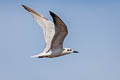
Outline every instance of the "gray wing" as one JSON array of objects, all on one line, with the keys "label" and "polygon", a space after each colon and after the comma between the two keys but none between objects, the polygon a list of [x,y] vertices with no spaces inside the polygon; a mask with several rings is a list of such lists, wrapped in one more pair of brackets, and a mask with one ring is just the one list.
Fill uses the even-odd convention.
[{"label": "gray wing", "polygon": [[55,34],[52,41],[51,47],[52,49],[59,48],[63,48],[63,42],[65,38],[68,33],[68,31],[67,27],[64,23],[57,15],[50,11],[50,15],[52,16],[55,27]]},{"label": "gray wing", "polygon": [[47,52],[50,48],[51,50],[51,45],[53,38],[55,34],[55,30],[54,27],[55,29],[54,23],[50,21],[42,15],[39,13],[28,7],[24,5],[21,5],[29,12],[30,12],[33,17],[34,17],[38,24],[40,24],[40,25],[43,30],[44,35],[46,43],[46,49],[45,47],[44,52]]}]

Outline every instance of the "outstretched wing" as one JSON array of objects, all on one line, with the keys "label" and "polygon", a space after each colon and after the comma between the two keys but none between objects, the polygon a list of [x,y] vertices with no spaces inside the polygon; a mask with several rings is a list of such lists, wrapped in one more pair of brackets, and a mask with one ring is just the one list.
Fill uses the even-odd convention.
[{"label": "outstretched wing", "polygon": [[24,5],[22,5],[27,11],[31,13],[31,14],[35,19],[38,23],[38,25],[39,23],[41,27],[42,27],[45,39],[46,43],[46,49],[45,47],[44,52],[46,52],[51,48],[51,44],[55,33],[55,29],[53,28],[55,28],[54,23],[50,21],[42,15],[39,13],[28,7]]},{"label": "outstretched wing", "polygon": [[55,34],[52,41],[51,47],[52,49],[59,48],[63,48],[63,42],[65,38],[68,33],[68,31],[67,27],[64,23],[57,15],[50,11],[50,15],[52,16],[54,24],[55,24]]}]

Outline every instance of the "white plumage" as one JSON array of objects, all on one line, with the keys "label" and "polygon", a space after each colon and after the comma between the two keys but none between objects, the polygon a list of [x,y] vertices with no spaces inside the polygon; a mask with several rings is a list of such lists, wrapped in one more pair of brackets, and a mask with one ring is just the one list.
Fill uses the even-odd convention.
[{"label": "white plumage", "polygon": [[51,58],[60,56],[72,53],[78,53],[77,51],[73,51],[73,50],[69,48],[64,48],[63,50],[63,42],[65,38],[68,33],[68,31],[67,27],[64,23],[57,15],[50,11],[50,15],[52,16],[53,20],[53,22],[52,22],[45,17],[39,13],[28,7],[24,5],[21,5],[29,12],[30,12],[33,17],[34,17],[38,24],[40,24],[40,25],[43,30],[44,35],[46,44],[46,46],[43,52],[39,54],[32,56],[34,59],[34,57],[38,58],[42,58],[46,57]]}]

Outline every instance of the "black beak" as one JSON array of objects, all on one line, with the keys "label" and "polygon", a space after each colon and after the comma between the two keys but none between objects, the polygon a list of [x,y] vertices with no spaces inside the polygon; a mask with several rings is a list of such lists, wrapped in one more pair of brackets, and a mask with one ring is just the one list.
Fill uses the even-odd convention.
[{"label": "black beak", "polygon": [[73,53],[80,53],[77,51],[73,51]]}]

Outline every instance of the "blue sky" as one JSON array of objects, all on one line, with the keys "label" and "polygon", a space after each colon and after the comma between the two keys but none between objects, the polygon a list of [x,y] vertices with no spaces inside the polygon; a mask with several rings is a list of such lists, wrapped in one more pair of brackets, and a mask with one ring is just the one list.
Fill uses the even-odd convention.
[{"label": "blue sky", "polygon": [[[120,1],[118,0],[73,0],[40,0],[14,0],[10,1],[4,0],[0,0],[0,56],[0,80],[56,80],[110,80],[120,80],[120,75],[119,77],[120,71]],[[40,27],[35,21],[31,15],[21,7],[22,3],[36,10],[41,13],[49,19],[52,20],[51,16],[49,14],[49,10],[54,12],[61,17],[63,21],[68,25],[69,33],[64,42],[64,47],[69,47],[79,51],[79,54],[72,54],[57,58],[49,59],[31,59],[30,56],[34,55],[41,52],[45,48],[44,38]]]}]

